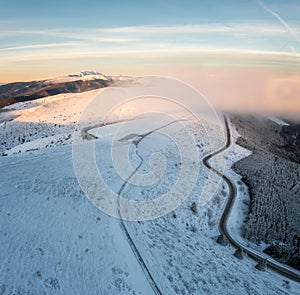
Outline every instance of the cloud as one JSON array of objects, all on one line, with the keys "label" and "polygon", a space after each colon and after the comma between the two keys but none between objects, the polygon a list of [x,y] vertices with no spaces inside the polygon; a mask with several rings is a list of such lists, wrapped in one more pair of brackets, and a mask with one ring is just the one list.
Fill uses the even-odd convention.
[{"label": "cloud", "polygon": [[[8,67],[19,62],[30,64],[36,61],[67,60],[109,58],[127,58],[127,60],[142,60],[159,58],[162,63],[162,58],[169,60],[178,56],[182,59],[198,61],[200,57],[203,63],[207,63],[206,56],[216,55],[218,59],[215,64],[230,63],[225,58],[223,62],[221,56],[237,55],[241,57],[241,63],[250,64],[249,60],[253,60],[253,66],[263,64],[267,60],[271,66],[293,61],[298,65],[299,54],[295,53],[296,49],[286,52],[286,47],[278,46],[278,41],[287,44],[286,30],[285,26],[266,23],[249,22],[248,23],[222,24],[207,24],[160,26],[143,26],[108,28],[81,28],[73,29],[69,28],[46,30],[0,30],[0,45],[1,62]],[[10,46],[2,37],[12,39],[16,36],[14,43]],[[209,62],[213,62],[213,58],[208,58]]]},{"label": "cloud", "polygon": [[[234,45],[238,48],[239,46],[250,49],[257,49],[261,50],[264,48],[270,48],[273,41],[276,47],[281,37],[283,42],[287,42],[286,37],[286,28],[279,25],[273,25],[265,23],[249,22],[250,23],[220,24],[207,24],[160,26],[139,26],[108,28],[77,28],[76,30],[68,28],[45,30],[0,30],[0,51],[33,50],[55,47],[69,47],[76,42],[83,42],[78,45],[83,50],[90,50],[97,46],[105,51],[109,47],[116,46],[113,50],[122,48],[127,50],[134,46],[137,49],[151,49],[156,50],[169,47],[170,51],[175,46],[179,51],[179,45],[181,45],[181,50],[202,50],[201,45],[205,44],[206,46],[211,48],[215,46],[217,50],[221,47],[226,47],[228,43]],[[25,43],[9,46],[9,42],[3,41],[6,38],[20,40]],[[49,37],[48,44],[41,42],[45,37]],[[270,38],[271,42],[265,41]]]},{"label": "cloud", "polygon": [[73,48],[71,52],[69,46],[61,46],[61,49],[49,52],[27,53],[22,53],[4,56],[2,56],[2,63],[20,62],[24,62],[52,60],[63,60],[101,58],[123,58],[140,59],[163,58],[173,58],[177,56],[185,58],[191,58],[196,60],[200,57],[207,57],[212,60],[217,56],[225,58],[224,61],[228,62],[226,58],[231,57],[238,57],[242,59],[241,62],[247,62],[248,59],[252,60],[253,66],[255,61],[259,64],[263,61],[272,61],[272,63],[293,62],[294,64],[299,63],[300,54],[292,54],[285,52],[253,50],[243,50],[229,47],[225,48],[220,48],[192,45],[181,45],[173,46],[166,44],[160,44],[159,47],[156,43],[155,47],[146,48],[133,46],[125,49],[116,47],[110,47],[105,49],[95,49],[87,48],[84,50],[78,46]]},{"label": "cloud", "polygon": [[0,51],[9,51],[15,50],[34,49],[47,49],[52,48],[67,47],[71,47],[80,45],[82,43],[68,42],[64,42],[60,43],[57,43],[41,44],[23,45],[19,46],[3,48],[0,48]]},{"label": "cloud", "polygon": [[[127,35],[146,34],[195,34],[199,33],[206,34],[214,33],[235,34],[245,34],[254,33],[257,35],[274,35],[286,33],[286,29],[282,28],[282,26],[265,23],[257,23],[257,21],[251,21],[248,23],[242,23],[222,24],[218,23],[214,24],[176,25],[170,26],[130,26],[110,28],[77,28],[75,32],[73,29],[64,29],[64,28],[52,30],[3,30],[0,32],[0,36],[36,35],[44,35],[58,37],[66,37],[80,39],[86,39],[97,40],[97,36],[105,36],[101,37],[104,41],[113,42],[128,41],[128,39],[123,37]],[[292,31],[296,33],[296,30]]]},{"label": "cloud", "polygon": [[77,29],[76,32],[73,30],[62,29],[50,30],[4,30],[0,31],[0,38],[10,37],[27,36],[42,36],[55,37],[67,39],[75,39],[77,40],[88,41],[106,43],[121,43],[132,42],[138,39],[134,37],[118,36],[111,36],[100,35],[99,31],[93,28],[89,29]]},{"label": "cloud", "polygon": [[259,0],[258,1],[259,5],[267,12],[274,16],[285,28],[297,41],[298,42],[300,42],[300,39],[298,35],[296,30],[289,26],[289,24],[277,13],[265,5],[263,1]]},{"label": "cloud", "polygon": [[152,34],[175,34],[182,33],[186,34],[193,33],[247,33],[254,31],[259,34],[276,34],[285,32],[280,26],[273,26],[263,23],[255,25],[240,23],[242,24],[235,23],[233,24],[212,24],[204,25],[206,24],[196,25],[185,25],[163,26],[134,26],[122,27],[110,28],[98,29],[97,32],[116,33],[129,33]]}]

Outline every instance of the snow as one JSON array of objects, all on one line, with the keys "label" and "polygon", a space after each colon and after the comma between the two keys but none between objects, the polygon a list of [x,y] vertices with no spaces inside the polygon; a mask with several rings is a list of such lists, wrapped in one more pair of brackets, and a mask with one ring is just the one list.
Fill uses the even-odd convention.
[{"label": "snow", "polygon": [[99,79],[107,81],[109,78],[109,77],[104,75],[101,73],[93,71],[83,71],[81,72],[75,73],[64,76],[58,77],[51,79],[45,80],[45,83],[52,84],[64,83],[82,80],[82,81],[93,80]]},{"label": "snow", "polygon": [[[231,168],[232,165],[239,160],[249,156],[252,152],[240,146],[236,142],[240,135],[233,124],[230,124],[231,133],[232,137],[232,142],[230,147],[220,154],[211,159],[211,164],[213,164],[213,167],[218,167],[218,170],[221,171],[222,163],[222,159],[226,158],[226,164],[225,175],[229,177],[233,182],[237,188],[237,194],[236,199],[234,203],[232,211],[229,217],[228,224],[228,228],[232,237],[242,245],[246,248],[248,248],[264,256],[270,261],[278,262],[269,256],[264,254],[263,251],[268,245],[262,242],[258,245],[243,238],[241,234],[242,228],[244,225],[244,221],[248,214],[248,207],[250,203],[250,195],[247,186],[241,181],[242,177],[233,171]],[[282,265],[286,268],[294,271],[296,270],[286,265]]]},{"label": "snow", "polygon": [[67,75],[70,77],[78,77],[93,76],[100,76],[105,78],[106,80],[106,76],[99,72],[91,71],[83,71],[76,73]]},{"label": "snow", "polygon": [[[104,89],[77,94],[62,94],[29,102],[19,103],[9,107],[0,115],[1,123],[0,135],[2,152],[9,155],[0,159],[0,294],[130,294],[153,294],[153,291],[121,229],[119,219],[106,215],[89,201],[79,185],[74,171],[71,147],[73,132],[98,123],[93,112],[87,113],[80,125],[76,123],[93,98]],[[299,294],[299,283],[289,282],[290,290],[284,282],[285,278],[269,270],[262,272],[255,269],[255,262],[247,257],[241,261],[233,256],[234,248],[217,244],[216,239],[219,234],[218,223],[228,195],[228,189],[218,176],[206,169],[200,162],[198,177],[183,202],[168,214],[149,221],[124,222],[153,278],[163,294]],[[224,145],[223,130],[218,124],[204,117],[199,121],[177,114],[177,118],[186,119],[146,136],[139,144],[138,151],[144,162],[121,192],[122,198],[139,200],[153,199],[167,192],[176,183],[183,161],[194,168],[192,155],[182,159],[178,152],[180,148],[189,149],[185,140],[188,133],[193,136],[199,158]],[[100,138],[95,140],[96,160],[104,180],[115,193],[119,192],[129,175],[140,163],[133,141],[146,132],[161,126],[164,121],[152,116],[142,116],[125,124],[121,123],[94,128],[88,132]],[[238,186],[238,199],[229,220],[229,227],[238,238],[246,206],[242,202],[248,198],[246,187],[238,183],[241,178],[229,169],[233,162],[248,155],[248,151],[234,144],[227,151],[211,160],[212,164],[229,176]],[[118,149],[122,146],[128,153],[120,155],[132,166],[127,170],[121,165],[121,176],[112,158],[112,145]],[[190,207],[194,201],[197,206],[197,212],[193,213]],[[149,180],[142,185],[138,185],[145,176]],[[130,110],[124,109],[123,118],[130,114]],[[234,132],[234,139],[239,135]],[[85,146],[89,141],[82,141]],[[150,183],[158,178],[155,184]]]},{"label": "snow", "polygon": [[285,126],[290,124],[286,122],[285,121],[280,119],[276,117],[271,115],[267,115],[266,117],[270,120],[281,126]]},{"label": "snow", "polygon": [[[95,96],[104,90],[100,89],[87,92],[75,94],[60,94],[53,96],[32,101],[18,103],[4,108],[4,112],[0,113],[0,141],[1,145],[0,152],[7,154],[25,152],[32,149],[41,148],[48,148],[52,146],[59,145],[70,144],[72,135],[83,110]],[[87,117],[87,125],[93,122],[93,118],[94,114],[90,113]]]},{"label": "snow", "polygon": [[98,80],[98,79],[106,81],[111,80],[115,81],[113,82],[126,81],[133,79],[129,76],[119,75],[114,76],[110,75],[105,75],[99,72],[93,71],[83,71],[64,76],[58,77],[51,79],[46,80],[43,82],[50,84],[54,84],[72,82],[81,80],[83,81],[94,80]]},{"label": "snow", "polygon": [[118,220],[109,217],[91,205],[82,193],[76,181],[72,167],[71,150],[69,146],[42,151],[37,151],[33,154],[25,154],[5,158],[1,158],[1,183],[0,206],[1,215],[0,248],[0,290],[5,288],[4,294],[63,294],[153,294],[151,289],[140,268],[118,225]]}]

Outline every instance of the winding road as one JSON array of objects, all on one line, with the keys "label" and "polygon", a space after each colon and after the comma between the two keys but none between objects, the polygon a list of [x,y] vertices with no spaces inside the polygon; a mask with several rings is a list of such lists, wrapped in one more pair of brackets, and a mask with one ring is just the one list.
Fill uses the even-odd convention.
[{"label": "winding road", "polygon": [[204,157],[203,160],[204,165],[218,175],[224,180],[227,185],[229,189],[229,197],[221,217],[219,224],[219,230],[222,235],[223,233],[230,243],[232,245],[237,248],[241,249],[250,257],[257,261],[267,260],[266,263],[267,267],[280,274],[288,278],[297,282],[300,282],[300,277],[299,272],[293,270],[273,260],[269,260],[270,258],[258,252],[248,248],[244,246],[234,239],[230,233],[228,229],[228,220],[235,201],[237,194],[237,189],[234,183],[226,176],[219,171],[212,167],[209,162],[211,158],[221,153],[231,146],[231,133],[228,120],[226,116],[224,116],[225,125],[226,131],[226,142],[224,146],[220,149]]},{"label": "winding road", "polygon": [[[120,226],[126,238],[128,243],[141,267],[142,270],[150,285],[152,289],[156,295],[163,295],[163,294],[156,283],[138,249],[131,237],[121,213],[120,207],[121,207],[120,203],[121,195],[127,184],[130,180],[136,173],[142,165],[144,161],[142,156],[139,154],[138,147],[142,140],[148,136],[174,123],[180,121],[184,120],[174,120],[164,125],[143,134],[131,134],[118,141],[121,141],[136,137],[136,138],[133,142],[136,148],[135,150],[136,154],[140,160],[139,165],[135,168],[122,185],[118,193],[118,214],[120,218]],[[90,130],[96,128],[100,128],[104,126],[111,125],[111,124],[123,122],[124,121],[118,121],[112,123],[102,124],[98,124],[91,126],[86,127],[81,131],[81,135],[84,141],[85,140],[97,139],[96,136],[88,132]]]},{"label": "winding road", "polygon": [[[229,196],[221,217],[219,224],[219,229],[220,233],[225,235],[231,245],[238,249],[242,249],[248,256],[257,261],[267,260],[266,264],[269,268],[285,277],[300,283],[300,277],[298,272],[287,267],[252,249],[247,248],[234,239],[228,229],[228,223],[229,217],[237,196],[237,189],[234,183],[226,176],[211,166],[209,162],[211,158],[223,152],[231,146],[231,133],[228,120],[226,116],[224,116],[226,135],[226,142],[224,146],[218,150],[209,154],[202,159],[204,165],[215,173],[225,181],[229,189]],[[118,213],[120,217],[120,226],[127,240],[145,275],[151,287],[156,295],[161,295],[163,294],[156,283],[138,249],[130,235],[124,221],[121,216],[120,203],[121,194],[129,181],[134,175],[143,163],[143,159],[138,150],[139,143],[147,136],[178,121],[174,121],[141,135],[135,134],[134,135],[137,139],[133,142],[136,147],[136,155],[140,158],[140,163],[136,168],[129,176],[123,184],[118,192],[118,198],[119,206]],[[92,129],[102,127],[107,125],[122,122],[120,121],[107,124],[99,124],[87,127],[82,130],[81,133],[82,138],[86,140],[96,139],[98,138],[87,131]]]},{"label": "winding road", "polygon": [[151,274],[140,253],[132,239],[130,235],[121,214],[120,206],[121,208],[120,203],[121,195],[127,184],[130,180],[135,174],[142,165],[144,161],[142,156],[140,155],[138,150],[138,146],[143,139],[155,132],[181,120],[176,120],[157,128],[150,131],[144,134],[138,135],[133,135],[138,138],[133,142],[136,148],[135,150],[136,154],[140,160],[139,164],[126,180],[123,184],[118,192],[118,214],[120,218],[120,224],[121,228],[125,235],[130,246],[140,265],[145,275],[155,294],[159,295],[163,294],[156,283]]}]

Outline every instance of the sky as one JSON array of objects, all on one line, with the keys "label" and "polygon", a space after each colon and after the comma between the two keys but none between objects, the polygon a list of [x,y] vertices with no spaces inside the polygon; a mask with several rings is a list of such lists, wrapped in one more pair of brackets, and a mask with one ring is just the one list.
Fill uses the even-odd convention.
[{"label": "sky", "polygon": [[195,0],[179,1],[175,0],[129,1],[103,1],[99,0],[82,1],[70,0],[58,1],[14,0],[6,1],[0,0],[0,82],[19,81],[48,78],[84,70],[96,70],[106,74],[141,75],[167,75],[190,81],[196,74],[209,81],[202,88],[214,82],[208,78],[223,78],[223,84],[230,74],[236,78],[241,75],[246,79],[273,77],[280,80],[290,77],[293,90],[283,90],[284,93],[298,92],[294,85],[298,78],[300,66],[300,0],[285,1],[255,0],[231,0],[223,1]]}]

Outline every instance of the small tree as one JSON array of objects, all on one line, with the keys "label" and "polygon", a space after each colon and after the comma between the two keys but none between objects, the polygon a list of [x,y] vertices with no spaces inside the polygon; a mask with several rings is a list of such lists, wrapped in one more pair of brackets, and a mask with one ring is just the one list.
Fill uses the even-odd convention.
[{"label": "small tree", "polygon": [[194,215],[195,214],[196,215],[198,211],[197,210],[197,206],[196,202],[194,202],[192,203],[190,208]]},{"label": "small tree", "polygon": [[190,229],[192,232],[196,232],[197,230],[195,226],[193,225],[191,225]]},{"label": "small tree", "polygon": [[281,285],[287,289],[290,289],[291,288],[289,282],[290,281],[284,280],[283,279],[283,284]]},{"label": "small tree", "polygon": [[227,246],[228,244],[228,242],[225,236],[223,235],[225,234],[220,234],[217,239],[216,241],[219,245],[220,244],[224,246]]},{"label": "small tree", "polygon": [[244,258],[243,253],[243,249],[241,248],[239,248],[235,251],[234,256],[237,257],[239,259],[243,259]]},{"label": "small tree", "polygon": [[258,262],[258,264],[254,267],[257,269],[261,271],[265,271],[267,266],[267,259],[264,259]]}]

